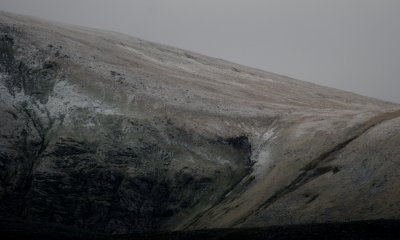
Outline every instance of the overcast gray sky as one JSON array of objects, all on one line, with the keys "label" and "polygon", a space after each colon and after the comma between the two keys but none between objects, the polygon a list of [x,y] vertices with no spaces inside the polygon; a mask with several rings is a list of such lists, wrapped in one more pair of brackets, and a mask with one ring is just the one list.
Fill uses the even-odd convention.
[{"label": "overcast gray sky", "polygon": [[7,11],[41,17],[47,19],[121,32],[149,40],[167,44],[269,71],[320,84],[400,103],[400,0],[395,0],[0,0],[0,9]]}]

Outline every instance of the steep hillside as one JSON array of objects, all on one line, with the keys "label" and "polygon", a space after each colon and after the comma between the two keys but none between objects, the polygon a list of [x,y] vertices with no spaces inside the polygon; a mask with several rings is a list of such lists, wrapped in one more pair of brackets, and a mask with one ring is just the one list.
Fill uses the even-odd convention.
[{"label": "steep hillside", "polygon": [[113,233],[128,233],[147,230],[188,230],[210,228],[264,227],[274,225],[400,218],[400,124],[400,106],[342,91],[324,87],[167,46],[148,42],[121,34],[61,24],[0,12],[0,214],[1,218],[54,223],[86,230]]}]

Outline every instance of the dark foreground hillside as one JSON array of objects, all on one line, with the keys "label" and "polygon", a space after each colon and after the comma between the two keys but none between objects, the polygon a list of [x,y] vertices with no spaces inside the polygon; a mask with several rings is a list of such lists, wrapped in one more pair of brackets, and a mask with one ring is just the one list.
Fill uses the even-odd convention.
[{"label": "dark foreground hillside", "polygon": [[349,240],[369,240],[400,239],[400,221],[396,220],[377,220],[375,221],[367,221],[343,223],[314,224],[304,225],[281,226],[265,228],[243,229],[224,229],[208,230],[186,231],[173,232],[141,233],[126,235],[109,235],[97,233],[79,231],[75,229],[69,229],[55,225],[33,224],[25,224],[21,222],[1,222],[0,229],[1,239],[36,239],[40,240],[53,239],[68,240],[77,239],[116,240],[201,240],[205,239],[222,240],[233,240],[237,239],[254,240],[266,239],[271,240],[334,240],[342,239]]}]

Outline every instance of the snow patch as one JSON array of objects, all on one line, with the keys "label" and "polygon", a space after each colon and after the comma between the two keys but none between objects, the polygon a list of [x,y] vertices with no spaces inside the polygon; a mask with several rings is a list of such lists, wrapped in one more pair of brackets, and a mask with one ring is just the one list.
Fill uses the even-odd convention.
[{"label": "snow patch", "polygon": [[[64,123],[66,124],[70,123],[70,117],[73,112],[78,109],[88,109],[93,112],[98,113],[109,115],[113,115],[118,114],[116,109],[112,108],[97,100],[91,98],[80,93],[76,87],[66,81],[60,81],[55,84],[52,94],[49,97],[46,106],[49,111],[51,116],[58,116],[65,115]],[[90,125],[87,126],[90,127]]]},{"label": "snow patch", "polygon": [[262,142],[267,142],[265,141],[273,140],[276,136],[275,137],[276,132],[276,128],[272,128],[270,129],[263,134],[261,138]]},{"label": "snow patch", "polygon": [[159,64],[163,64],[163,62],[159,60],[149,56],[142,52],[134,48],[128,46],[118,45],[118,46],[135,54],[136,55],[138,55],[144,59],[149,61],[152,62]]},{"label": "snow patch", "polygon": [[253,156],[252,157],[255,162],[254,166],[253,167],[253,176],[258,177],[262,176],[265,171],[268,167],[272,161],[271,154],[271,147],[273,144],[274,139],[277,137],[277,127],[276,129],[275,127],[270,129],[263,133],[259,139],[260,143],[261,143],[257,148]]}]

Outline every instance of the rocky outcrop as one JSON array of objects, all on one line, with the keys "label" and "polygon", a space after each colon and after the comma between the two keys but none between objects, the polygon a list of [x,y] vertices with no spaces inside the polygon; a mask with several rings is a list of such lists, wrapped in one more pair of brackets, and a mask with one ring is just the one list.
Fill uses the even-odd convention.
[{"label": "rocky outcrop", "polygon": [[281,224],[400,218],[399,196],[396,190],[400,183],[397,172],[400,162],[400,114],[398,105],[300,81],[166,46],[119,34],[42,21],[1,12],[0,17],[0,217],[35,222],[49,222],[81,229],[111,233],[127,233],[159,229],[170,230],[266,226]]}]

